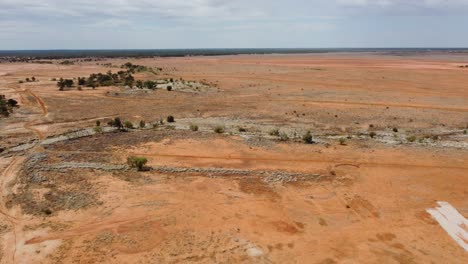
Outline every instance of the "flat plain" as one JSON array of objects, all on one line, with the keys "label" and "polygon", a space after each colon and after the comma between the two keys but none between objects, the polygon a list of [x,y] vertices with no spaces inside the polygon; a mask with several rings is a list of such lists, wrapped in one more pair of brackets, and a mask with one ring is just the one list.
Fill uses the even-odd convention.
[{"label": "flat plain", "polygon": [[[1,263],[468,263],[468,255],[426,211],[440,201],[450,202],[466,219],[468,212],[468,68],[468,55],[446,53],[402,56],[370,53],[333,53],[297,55],[249,55],[167,58],[76,60],[71,64],[7,63],[0,63],[0,93],[19,102],[9,117],[0,117],[0,180],[1,194],[0,213]],[[119,86],[70,88],[60,92],[56,84],[59,78],[86,77],[93,73],[118,72],[127,61],[148,68],[134,74],[135,79],[161,81],[156,90]],[[145,171],[137,171],[125,165],[129,156],[145,157],[148,161]],[[132,122],[135,128],[120,131],[106,124],[117,117]],[[167,116],[173,116],[176,122],[167,122]],[[95,129],[96,121],[100,121],[100,130]],[[35,81],[22,81],[34,77]]]}]

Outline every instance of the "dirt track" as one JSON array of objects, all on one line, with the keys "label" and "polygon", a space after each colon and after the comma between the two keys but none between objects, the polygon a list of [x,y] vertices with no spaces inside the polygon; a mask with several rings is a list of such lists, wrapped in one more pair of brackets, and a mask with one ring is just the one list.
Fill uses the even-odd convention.
[{"label": "dirt track", "polygon": [[[115,59],[99,62],[114,64],[112,68],[92,62],[66,66],[15,63],[0,65],[0,93],[19,100],[20,105],[11,116],[0,120],[1,147],[6,148],[0,157],[2,200],[0,208],[1,263],[359,263],[467,263],[468,256],[429,215],[425,209],[435,207],[437,201],[447,201],[468,218],[468,155],[466,131],[468,123],[468,71],[457,67],[468,59],[463,56],[430,57],[398,57],[363,54],[329,54],[325,55],[284,55],[133,59],[133,63],[163,68],[163,73],[146,72],[134,74],[138,79],[171,78],[205,82],[217,85],[204,90],[136,91],[120,87],[59,91],[51,78],[71,78],[99,72],[118,71],[127,60]],[[126,132],[111,131],[67,139],[67,133],[93,127],[99,119],[103,127],[114,116],[137,123],[146,120],[147,127]],[[147,156],[150,169],[140,173],[123,166],[130,155]],[[310,130],[318,144],[304,144],[301,137]],[[158,124],[169,115],[175,115],[176,123]],[[19,84],[18,81],[34,75],[39,81]],[[220,134],[213,132],[215,126],[225,126],[225,132]],[[22,143],[29,147],[15,151],[9,151]],[[190,124],[199,125],[199,131],[190,131]],[[277,128],[278,136],[270,131]]]}]

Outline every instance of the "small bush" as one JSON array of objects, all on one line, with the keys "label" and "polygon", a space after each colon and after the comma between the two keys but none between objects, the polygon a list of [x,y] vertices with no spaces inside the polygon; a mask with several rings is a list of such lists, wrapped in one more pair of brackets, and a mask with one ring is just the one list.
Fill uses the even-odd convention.
[{"label": "small bush", "polygon": [[124,127],[129,129],[133,129],[134,128],[133,124],[129,121],[125,121],[124,123]]},{"label": "small bush", "polygon": [[144,120],[141,120],[139,124],[140,129],[141,128],[145,128],[146,124]]},{"label": "small bush", "polygon": [[346,145],[346,139],[344,138],[340,138],[339,141],[340,145]]},{"label": "small bush", "polygon": [[21,84],[25,82],[23,80],[19,80],[19,81],[17,82]]},{"label": "small bush", "polygon": [[302,137],[304,138],[302,138],[305,143],[308,144],[312,144],[314,143],[312,135],[310,131],[309,131]]},{"label": "small bush", "polygon": [[220,133],[218,134],[224,133],[225,128],[224,127],[224,126],[219,125],[215,127],[214,127],[213,131],[216,133]]},{"label": "small bush", "polygon": [[414,136],[408,136],[406,139],[407,141],[413,143],[411,142],[415,142],[417,138],[415,137],[417,136],[412,135]]},{"label": "small bush", "polygon": [[467,130],[464,130],[463,133],[464,134],[466,135],[468,133]]},{"label": "small bush", "polygon": [[115,119],[108,122],[107,124],[110,126],[115,127],[120,129],[124,127],[123,126],[121,119],[118,117],[115,118]]},{"label": "small bush", "polygon": [[393,128],[393,132],[397,133],[399,131],[398,128]]},{"label": "small bush", "polygon": [[141,157],[131,156],[127,158],[127,162],[130,167],[133,168],[137,168],[139,172],[140,171],[143,169],[147,162],[147,160],[145,157]]},{"label": "small bush", "polygon": [[372,132],[369,133],[369,135],[371,138],[375,138],[375,137],[377,134],[376,133],[372,131]]},{"label": "small bush", "polygon": [[281,132],[279,136],[281,141],[287,141],[289,140],[289,136],[284,132]]},{"label": "small bush", "polygon": [[18,103],[16,100],[12,99],[8,99],[7,101],[7,105],[9,105],[11,107],[15,107],[19,104]]},{"label": "small bush", "polygon": [[94,132],[97,133],[102,133],[103,132],[102,127],[98,126],[95,126],[93,129]]},{"label": "small bush", "polygon": [[168,86],[167,87],[167,91],[171,91],[172,90],[172,86],[170,85]]},{"label": "small bush", "polygon": [[199,129],[198,125],[194,124],[190,124],[190,130],[194,131],[198,131]]},{"label": "small bush", "polygon": [[274,136],[280,136],[280,131],[278,129],[274,129],[270,131],[269,134],[269,135]]},{"label": "small bush", "polygon": [[100,120],[98,120],[95,122],[97,127],[100,127],[101,123]]},{"label": "small bush", "polygon": [[244,127],[240,127],[239,126],[238,131],[242,133],[242,132],[246,132],[247,131]]},{"label": "small bush", "polygon": [[172,116],[168,116],[167,118],[167,122],[170,123],[171,123],[175,122],[175,118]]}]

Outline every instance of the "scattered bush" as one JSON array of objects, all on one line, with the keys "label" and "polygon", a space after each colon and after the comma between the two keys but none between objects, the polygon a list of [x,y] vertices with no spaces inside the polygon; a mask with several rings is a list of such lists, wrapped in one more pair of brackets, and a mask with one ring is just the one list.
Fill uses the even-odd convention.
[{"label": "scattered bush", "polygon": [[225,128],[223,127],[225,126],[217,125],[219,126],[215,126],[213,130],[214,132],[219,134],[224,133]]},{"label": "scattered bush", "polygon": [[17,107],[18,103],[16,100],[12,99],[8,99],[7,101],[5,95],[0,95],[0,115],[7,117],[13,112],[13,108],[16,107]]},{"label": "scattered bush", "polygon": [[157,84],[156,83],[156,82],[149,80],[147,82],[146,80],[143,84],[143,88],[144,87],[148,89],[155,89]]},{"label": "scattered bush", "polygon": [[130,167],[132,168],[136,168],[139,170],[137,171],[142,171],[147,162],[147,160],[145,157],[141,157],[131,156],[127,158],[127,162]]},{"label": "scattered bush", "polygon": [[344,138],[340,138],[339,141],[340,145],[346,145],[346,139]]},{"label": "scattered bush", "polygon": [[369,135],[371,138],[375,138],[375,137],[377,134],[373,131],[369,133]]},{"label": "scattered bush", "polygon": [[174,123],[175,121],[175,119],[172,115],[167,117],[167,122],[170,123]]},{"label": "scattered bush", "polygon": [[274,129],[270,131],[269,134],[269,135],[274,136],[280,136],[280,131],[278,129]]},{"label": "scattered bush", "polygon": [[129,121],[125,121],[124,123],[124,127],[129,129],[133,129],[134,128],[133,124]]},{"label": "scattered bush", "polygon": [[414,136],[408,136],[406,139],[407,141],[412,143],[416,141],[417,137],[416,139],[416,136],[412,135]]},{"label": "scattered bush", "polygon": [[66,79],[60,78],[58,82],[57,83],[57,87],[59,87],[59,90],[62,91],[63,91],[65,87],[68,87],[69,88],[73,86],[74,82],[74,81],[70,79]]},{"label": "scattered bush", "polygon": [[279,137],[281,141],[288,141],[289,139],[288,133],[287,135],[285,132],[281,132],[283,133],[280,133]]},{"label": "scattered bush", "polygon": [[121,119],[118,117],[115,118],[115,119],[108,122],[108,125],[114,127],[119,128],[117,129],[122,129],[123,127],[123,125]]},{"label": "scattered bush", "polygon": [[102,127],[98,126],[95,126],[93,129],[94,132],[97,133],[102,133],[103,132]]},{"label": "scattered bush", "polygon": [[18,103],[16,100],[12,99],[8,99],[7,101],[7,105],[12,106],[10,107],[15,107],[19,104]]},{"label": "scattered bush", "polygon": [[199,129],[198,125],[194,124],[190,124],[190,130],[194,131],[198,131]]},{"label": "scattered bush", "polygon": [[305,143],[308,144],[312,144],[314,143],[312,135],[310,131],[309,131],[302,137],[304,138],[302,138]]}]

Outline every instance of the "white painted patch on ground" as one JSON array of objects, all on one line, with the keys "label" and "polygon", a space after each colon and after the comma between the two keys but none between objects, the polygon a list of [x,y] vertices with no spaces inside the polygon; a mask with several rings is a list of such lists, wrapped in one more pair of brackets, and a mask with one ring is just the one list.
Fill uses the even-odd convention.
[{"label": "white painted patch on ground", "polygon": [[453,206],[446,202],[437,202],[438,207],[425,210],[441,225],[441,227],[466,251],[468,251],[468,220],[459,213]]}]

